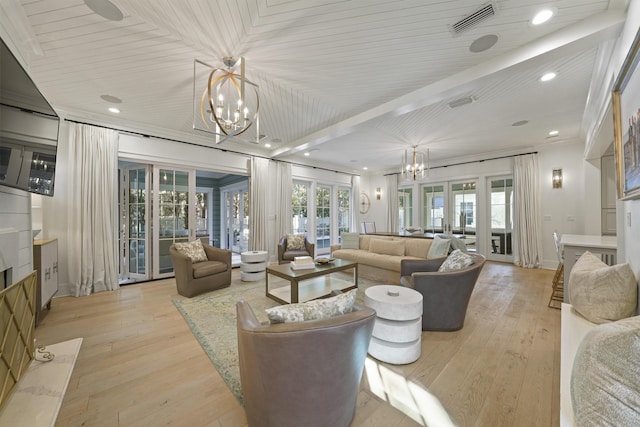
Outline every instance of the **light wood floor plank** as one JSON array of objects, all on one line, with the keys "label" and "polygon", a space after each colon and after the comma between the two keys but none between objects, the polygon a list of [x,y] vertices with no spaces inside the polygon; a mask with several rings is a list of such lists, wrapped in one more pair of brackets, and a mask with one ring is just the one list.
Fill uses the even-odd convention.
[{"label": "light wood floor plank", "polygon": [[[508,264],[487,263],[472,295],[464,328],[455,332],[423,332],[421,358],[410,365],[390,365],[370,359],[370,364],[387,389],[375,394],[365,373],[352,426],[411,427],[439,424],[432,418],[441,411],[456,425],[495,426],[545,425],[557,426],[559,422],[559,371],[560,311],[546,308],[553,271],[521,269]],[[171,301],[177,295],[173,278],[126,286],[115,292],[105,292],[81,298],[55,298],[51,311],[36,329],[37,343],[50,344],[82,336],[84,340],[57,422],[57,426],[153,426],[172,425],[239,427],[246,425],[244,410],[232,395]],[[238,269],[233,271],[233,286],[241,286]]]}]

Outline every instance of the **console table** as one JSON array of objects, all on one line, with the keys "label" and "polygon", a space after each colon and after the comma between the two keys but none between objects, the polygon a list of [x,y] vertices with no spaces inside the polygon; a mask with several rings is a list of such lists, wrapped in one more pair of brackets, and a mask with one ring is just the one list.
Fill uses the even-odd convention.
[{"label": "console table", "polygon": [[617,254],[617,238],[614,236],[582,235],[562,234],[560,242],[563,251],[564,273],[564,302],[569,304],[569,294],[568,290],[570,273],[576,261],[584,252],[589,251],[595,255],[599,255],[603,261],[608,265],[612,265],[616,264]]}]

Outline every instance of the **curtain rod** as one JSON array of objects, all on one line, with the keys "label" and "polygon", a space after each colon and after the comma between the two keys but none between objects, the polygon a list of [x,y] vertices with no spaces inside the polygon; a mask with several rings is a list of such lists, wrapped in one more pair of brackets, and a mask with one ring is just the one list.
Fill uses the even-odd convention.
[{"label": "curtain rod", "polygon": [[[523,153],[496,157],[478,160],[469,161],[456,163],[445,165],[431,167],[428,169],[446,168],[448,167],[462,165],[474,163],[479,163],[487,161],[503,159],[532,154],[539,154],[535,151],[533,152]],[[402,172],[394,172],[383,175],[386,176],[398,175]]]},{"label": "curtain rod", "polygon": [[108,126],[79,121],[65,118],[64,120],[70,122],[80,124],[88,125],[130,134],[140,136],[147,138],[153,138],[196,146],[213,149],[224,152],[228,152],[247,157],[256,157],[265,159],[276,162],[288,163],[292,165],[316,169],[353,176],[360,176],[360,175],[352,173],[330,169],[322,167],[306,165],[289,161],[273,159],[272,158],[260,155],[251,155],[234,150],[216,147],[212,147],[207,145],[187,141],[183,141],[166,137],[156,136],[134,131],[120,129]]}]

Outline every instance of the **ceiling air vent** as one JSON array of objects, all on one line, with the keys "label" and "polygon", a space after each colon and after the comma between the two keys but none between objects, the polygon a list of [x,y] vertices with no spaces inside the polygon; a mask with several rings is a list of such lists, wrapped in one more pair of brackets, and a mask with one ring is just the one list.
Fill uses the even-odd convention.
[{"label": "ceiling air vent", "polygon": [[472,28],[481,22],[492,17],[496,15],[496,9],[493,1],[481,7],[469,15],[455,23],[450,25],[450,29],[453,34],[457,35],[466,31]]}]

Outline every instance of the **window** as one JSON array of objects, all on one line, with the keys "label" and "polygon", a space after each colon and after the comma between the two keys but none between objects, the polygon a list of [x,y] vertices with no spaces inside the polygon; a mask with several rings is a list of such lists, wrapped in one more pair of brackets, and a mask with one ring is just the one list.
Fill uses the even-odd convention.
[{"label": "window", "polygon": [[308,185],[305,183],[293,183],[292,190],[292,230],[294,234],[303,234],[307,232],[307,220],[308,198],[307,196],[308,192]]},{"label": "window", "polygon": [[475,182],[468,182],[464,183],[458,183],[452,184],[452,193],[454,205],[454,214],[453,218],[454,232],[464,234],[469,231],[474,231],[476,227],[476,186]]},{"label": "window", "polygon": [[330,246],[330,224],[331,218],[330,214],[331,210],[331,187],[329,186],[318,185],[316,191],[316,249],[328,249]]},{"label": "window", "polygon": [[399,222],[400,230],[403,230],[408,227],[412,227],[413,225],[412,217],[413,213],[413,199],[412,195],[413,191],[411,188],[398,189]]},{"label": "window", "polygon": [[351,191],[348,189],[338,189],[338,242],[342,244],[341,237],[342,232],[348,232],[350,229],[350,197]]}]

